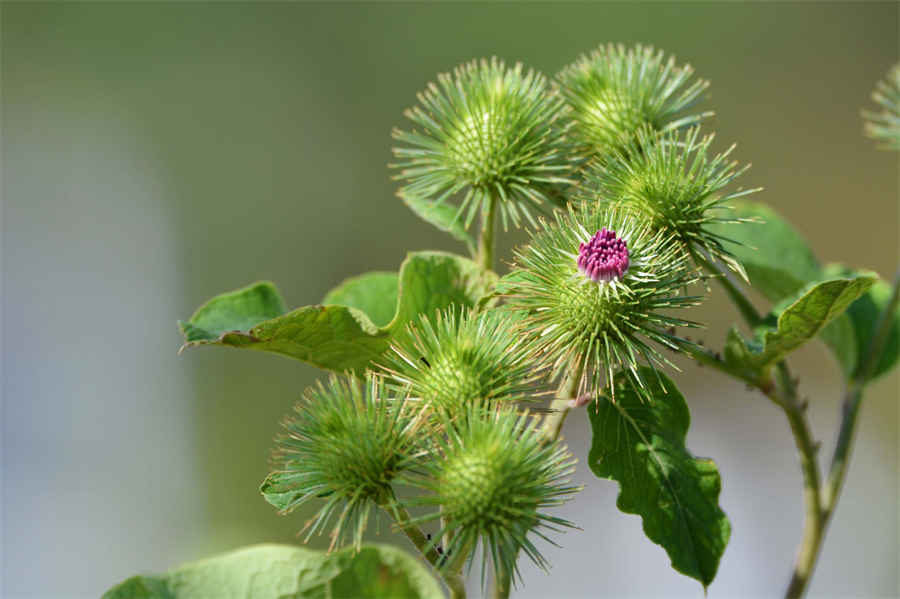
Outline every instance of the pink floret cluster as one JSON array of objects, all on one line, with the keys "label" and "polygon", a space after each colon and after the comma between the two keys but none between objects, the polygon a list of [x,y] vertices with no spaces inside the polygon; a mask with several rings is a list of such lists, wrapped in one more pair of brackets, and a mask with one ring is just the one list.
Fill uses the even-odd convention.
[{"label": "pink floret cluster", "polygon": [[604,228],[597,232],[588,242],[579,244],[579,255],[577,261],[579,271],[594,282],[620,280],[629,266],[629,253],[625,241],[617,236],[614,231]]}]

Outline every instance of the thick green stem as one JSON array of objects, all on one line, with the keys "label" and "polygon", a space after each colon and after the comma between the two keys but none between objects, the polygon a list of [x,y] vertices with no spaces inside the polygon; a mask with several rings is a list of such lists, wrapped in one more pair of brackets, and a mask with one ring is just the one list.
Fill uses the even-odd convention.
[{"label": "thick green stem", "polygon": [[818,531],[805,536],[786,595],[786,599],[798,599],[804,595],[819,555],[827,526],[835,510],[845,479],[853,444],[858,413],[861,405],[863,389],[873,374],[881,357],[900,299],[900,270],[894,280],[891,297],[874,328],[873,334],[856,376],[849,381],[844,395],[842,422],[821,500],[821,515]]},{"label": "thick green stem", "polygon": [[486,270],[493,270],[496,221],[496,215],[499,199],[495,194],[492,198],[486,212],[482,211],[482,226],[478,242],[477,261],[480,266]]},{"label": "thick green stem", "polygon": [[545,417],[542,426],[546,441],[551,442],[559,438],[565,420],[571,408],[572,402],[576,398],[579,384],[583,371],[583,364],[574,367],[565,375],[557,392],[556,397],[550,404],[550,411]]},{"label": "thick green stem", "polygon": [[[805,514],[804,529],[793,577],[785,596],[793,598],[802,596],[805,583],[811,575],[822,538],[824,526],[824,512],[821,499],[820,474],[817,458],[817,449],[812,437],[805,413],[805,406],[798,401],[794,381],[792,381],[786,365],[782,360],[776,367],[777,388],[770,397],[782,407],[788,419],[800,457],[804,483],[804,492]],[[805,581],[798,586],[800,580]]]}]

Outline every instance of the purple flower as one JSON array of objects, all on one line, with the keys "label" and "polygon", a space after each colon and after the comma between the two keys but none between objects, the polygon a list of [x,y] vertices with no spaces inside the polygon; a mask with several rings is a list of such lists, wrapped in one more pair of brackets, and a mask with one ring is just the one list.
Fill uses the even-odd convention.
[{"label": "purple flower", "polygon": [[600,229],[588,242],[579,244],[579,254],[577,261],[579,271],[592,280],[596,282],[602,281],[607,282],[621,279],[629,266],[629,253],[625,240],[618,237],[615,232],[604,227],[601,231]]}]

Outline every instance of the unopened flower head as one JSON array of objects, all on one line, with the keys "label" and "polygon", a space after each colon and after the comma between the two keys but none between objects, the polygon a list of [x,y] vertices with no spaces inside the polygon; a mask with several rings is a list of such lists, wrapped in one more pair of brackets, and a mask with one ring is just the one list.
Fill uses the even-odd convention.
[{"label": "unopened flower head", "polygon": [[539,360],[551,369],[551,379],[578,373],[577,397],[588,393],[594,395],[611,382],[615,371],[626,369],[637,378],[638,366],[642,361],[654,366],[671,365],[656,346],[677,349],[680,340],[671,331],[671,327],[692,326],[691,322],[672,316],[672,310],[696,305],[700,298],[684,295],[685,288],[696,280],[697,275],[669,234],[653,230],[644,218],[621,207],[598,207],[585,204],[560,215],[536,234],[529,245],[517,251],[516,268],[510,278],[509,307],[525,315],[523,330],[529,331],[531,347]]},{"label": "unopened flower head", "polygon": [[409,481],[429,492],[415,503],[441,508],[415,521],[419,523],[442,519],[443,525],[436,538],[448,536],[452,541],[444,550],[452,556],[475,548],[480,541],[485,555],[490,556],[496,574],[517,575],[516,560],[520,551],[542,567],[548,565],[529,536],[547,539],[542,529],[557,531],[572,524],[545,512],[545,508],[560,505],[579,489],[568,484],[576,462],[561,444],[547,442],[538,427],[537,420],[527,415],[500,409],[486,414],[470,407],[445,438],[441,439],[434,459],[428,463],[424,475]]},{"label": "unopened flower head", "polygon": [[615,152],[591,163],[577,195],[581,200],[598,205],[624,206],[640,215],[652,229],[676,240],[689,255],[701,254],[723,262],[746,278],[741,267],[724,245],[725,239],[710,230],[709,224],[740,221],[729,214],[731,200],[753,193],[759,189],[725,191],[750,166],[738,167],[737,162],[729,159],[734,146],[719,154],[712,155],[709,148],[713,138],[712,134],[700,138],[699,128],[693,128],[684,133],[670,132],[658,137],[651,129],[643,128],[625,151]]},{"label": "unopened flower head", "polygon": [[525,400],[533,394],[538,376],[534,369],[525,343],[514,331],[513,316],[498,309],[479,313],[457,308],[451,308],[432,319],[422,318],[408,328],[408,335],[399,337],[386,357],[385,369],[389,376],[406,387],[410,397],[419,399],[434,412],[453,416],[474,403],[515,402]]},{"label": "unopened flower head", "polygon": [[266,499],[285,514],[312,500],[324,500],[324,504],[307,524],[308,534],[320,533],[334,521],[331,548],[350,540],[358,548],[373,507],[394,501],[392,484],[397,475],[416,463],[423,454],[418,440],[422,434],[419,417],[403,397],[393,396],[378,377],[370,376],[364,384],[354,378],[333,377],[309,389],[295,408],[295,413],[284,421],[285,432],[277,438],[273,459],[275,469],[262,484],[261,490]]},{"label": "unopened flower head", "polygon": [[532,212],[547,203],[561,204],[560,188],[569,184],[570,162],[565,153],[565,127],[561,125],[562,99],[550,93],[546,78],[518,63],[510,68],[497,58],[461,65],[451,74],[442,74],[418,96],[420,104],[406,111],[405,115],[418,129],[410,131],[395,130],[392,135],[402,145],[393,149],[398,162],[390,166],[401,169],[396,178],[406,182],[399,192],[404,199],[440,205],[459,197],[457,218],[463,218],[467,227],[479,210],[486,210],[495,200],[505,228],[510,220],[518,227],[523,217],[532,223]]},{"label": "unopened flower head", "polygon": [[884,149],[900,150],[900,63],[890,70],[884,80],[879,81],[871,97],[881,106],[881,112],[864,111],[863,115],[866,121],[865,128],[867,135],[883,143]]},{"label": "unopened flower head", "polygon": [[709,83],[703,80],[692,80],[693,71],[689,64],[678,68],[673,57],[666,58],[664,53],[650,47],[638,45],[631,48],[609,44],[581,57],[558,74],[559,87],[571,110],[570,117],[574,124],[572,132],[584,157],[596,156],[624,148],[641,127],[648,126],[658,132],[681,128],[697,123],[711,113],[689,113]]}]

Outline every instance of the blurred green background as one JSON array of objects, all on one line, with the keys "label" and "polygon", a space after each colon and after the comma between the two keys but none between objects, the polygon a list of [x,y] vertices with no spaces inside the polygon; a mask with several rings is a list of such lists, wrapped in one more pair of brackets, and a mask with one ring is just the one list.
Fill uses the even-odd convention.
[{"label": "blurred green background", "polygon": [[[461,249],[452,240],[421,222],[396,199],[388,171],[392,127],[404,124],[401,113],[434,75],[472,57],[495,55],[551,73],[603,41],[644,42],[666,49],[713,82],[708,102],[719,150],[738,141],[737,158],[755,165],[742,181],[799,227],[823,261],[838,260],[891,275],[898,259],[898,164],[896,154],[880,152],[862,136],[859,112],[877,81],[898,58],[898,3],[500,4],[2,3],[2,9],[3,593],[5,597],[93,597],[132,573],[167,569],[174,564],[258,541],[294,541],[305,515],[278,517],[258,494],[272,437],[295,398],[320,372],[274,355],[221,349],[196,350],[179,357],[176,324],[208,297],[259,279],[276,280],[290,305],[313,304],[344,278],[371,269],[395,270],[409,249]],[[723,476],[722,504],[732,520],[733,534],[710,597],[773,597],[783,588],[801,531],[802,500],[799,468],[786,422],[763,398],[689,365],[678,379],[693,411],[692,450],[716,458]],[[873,385],[863,411],[851,473],[810,596],[896,596],[898,590],[898,374],[894,373]],[[587,489],[562,511],[585,530],[563,537],[564,550],[545,546],[554,566],[549,576],[526,565],[523,597],[702,596],[699,585],[673,572],[663,551],[642,537],[639,518],[615,510],[616,484],[594,479],[583,463],[589,441],[586,419],[576,413],[564,431],[581,462],[577,476]],[[812,344],[795,360],[824,456],[830,454],[840,392],[835,363],[821,344]],[[714,345],[735,316],[718,293],[702,310]],[[505,236],[503,257],[522,236]]]}]

